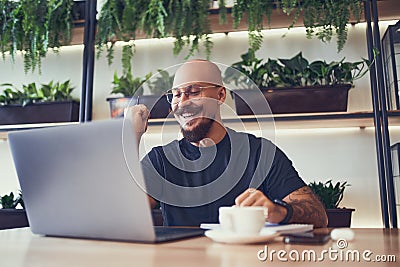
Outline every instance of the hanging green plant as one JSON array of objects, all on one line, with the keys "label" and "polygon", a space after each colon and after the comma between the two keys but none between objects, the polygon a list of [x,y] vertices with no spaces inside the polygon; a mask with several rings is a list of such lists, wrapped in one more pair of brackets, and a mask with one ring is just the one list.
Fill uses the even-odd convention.
[{"label": "hanging green plant", "polygon": [[[108,63],[111,64],[113,60],[113,52],[114,46],[117,41],[131,42],[124,46],[122,58],[124,73],[128,73],[131,67],[130,64],[135,48],[134,43],[138,31],[144,32],[148,38],[160,38],[171,36],[176,38],[173,50],[174,54],[179,54],[185,46],[189,47],[187,58],[193,55],[199,48],[202,43],[204,47],[208,58],[213,44],[208,35],[211,32],[208,19],[210,1],[206,0],[194,1],[187,0],[183,1],[143,0],[138,1],[134,0],[107,0],[102,7],[98,21],[98,32],[96,36],[96,44],[98,51],[97,55],[99,56],[103,50],[107,50],[107,55]],[[222,15],[221,19],[225,19]]]},{"label": "hanging green plant", "polygon": [[[150,38],[160,38],[171,36],[175,38],[173,53],[177,54],[181,53],[184,47],[190,47],[186,59],[194,54],[203,46],[208,58],[214,44],[209,36],[211,32],[209,23],[210,5],[210,0],[200,0],[196,1],[184,0],[107,0],[101,10],[98,22],[97,46],[99,54],[106,48],[109,65],[112,61],[114,44],[118,40],[131,42],[123,50],[123,61],[124,73],[129,73],[130,64],[135,49],[134,42],[137,32],[143,33]],[[360,20],[364,0],[326,0],[235,0],[232,9],[233,27],[237,28],[242,21],[246,19],[250,46],[253,51],[257,51],[261,47],[263,40],[262,29],[269,25],[264,25],[265,17],[270,22],[273,10],[279,10],[288,15],[294,15],[292,23],[287,27],[291,29],[301,16],[303,18],[307,33],[307,37],[315,36],[324,42],[328,42],[336,35],[339,52],[343,47],[347,38],[347,26],[352,14],[356,21]],[[225,0],[219,0],[219,23],[226,23],[227,10]]]},{"label": "hanging green plant", "polygon": [[208,18],[209,14],[210,2],[209,0],[204,0],[194,1],[186,0],[184,1],[169,1],[168,7],[168,11],[166,31],[170,35],[176,38],[174,45],[174,54],[179,54],[182,50],[184,46],[190,46],[189,52],[186,58],[192,56],[197,51],[199,51],[199,46],[202,41],[208,58],[209,56],[213,45],[211,40],[208,36],[211,32]]},{"label": "hanging green plant", "polygon": [[10,53],[12,61],[14,61],[16,52],[21,51],[23,55],[25,73],[31,70],[34,72],[36,68],[41,71],[41,59],[46,56],[48,49],[51,48],[56,52],[60,46],[70,43],[71,35],[72,15],[71,13],[73,0],[22,0],[18,1],[6,0],[0,0],[0,8],[2,12],[0,19],[0,31],[1,43],[0,48],[4,61],[6,52]]},{"label": "hanging green plant", "polygon": [[263,37],[261,31],[264,27],[263,22],[264,16],[266,16],[269,22],[272,11],[275,7],[275,2],[277,1],[271,0],[262,1],[258,0],[236,0],[232,9],[233,25],[234,28],[237,28],[246,13],[247,18],[249,42],[250,48],[255,51],[259,49],[262,45]]},{"label": "hanging green plant", "polygon": [[306,33],[308,38],[315,36],[320,40],[324,42],[330,42],[333,36],[337,36],[337,47],[338,51],[342,50],[347,39],[347,34],[348,30],[347,26],[350,22],[351,14],[358,23],[360,20],[363,8],[362,4],[363,0],[328,0],[324,1],[318,0],[269,0],[265,1],[255,0],[236,0],[232,9],[232,15],[235,29],[246,15],[249,34],[249,44],[252,49],[256,51],[261,47],[263,37],[260,30],[264,29],[263,21],[265,16],[269,22],[273,9],[281,9],[284,14],[290,15],[294,14],[293,21],[288,27],[289,29],[293,27],[301,16],[302,17],[306,28]]},{"label": "hanging green plant", "polygon": [[73,24],[73,15],[72,11],[73,7],[73,0],[49,0],[48,3],[48,46],[57,52],[60,46],[68,44],[71,42],[71,32]]},{"label": "hanging green plant", "polygon": [[[140,9],[135,8],[136,6],[128,0],[109,0],[104,3],[101,9],[97,24],[98,26],[98,31],[96,35],[97,56],[99,57],[104,49],[105,48],[107,52],[106,58],[107,57],[109,66],[112,63],[113,59],[114,46],[117,41],[127,41],[136,39],[136,31],[139,29],[138,22],[145,11],[144,7]],[[134,45],[132,42],[124,46],[123,56],[122,59],[129,63],[133,53]],[[129,70],[124,68],[124,72],[129,72]]]},{"label": "hanging green plant", "polygon": [[281,7],[283,12],[289,15],[294,12],[294,18],[289,28],[293,27],[302,13],[304,24],[306,28],[306,33],[308,38],[315,36],[320,40],[324,42],[330,42],[333,36],[337,36],[337,48],[338,52],[342,50],[347,40],[348,26],[352,14],[357,23],[360,21],[363,8],[363,0],[334,0],[336,1],[305,0],[301,1],[297,0],[281,0]]}]

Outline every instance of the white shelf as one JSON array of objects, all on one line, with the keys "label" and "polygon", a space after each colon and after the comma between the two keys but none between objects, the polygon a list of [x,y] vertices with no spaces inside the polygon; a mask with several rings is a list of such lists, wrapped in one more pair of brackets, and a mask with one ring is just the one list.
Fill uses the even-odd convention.
[{"label": "white shelf", "polygon": [[[240,116],[228,118],[223,118],[224,123],[228,125],[233,124],[242,123],[250,126],[259,122],[272,122],[273,118],[276,129],[302,129],[325,128],[339,128],[358,127],[362,128],[369,127],[374,127],[373,113],[369,111],[370,112],[342,112],[320,113],[288,114],[264,115],[252,116]],[[64,123],[50,123],[30,124],[8,125],[0,125],[0,139],[6,140],[7,138],[8,132],[12,131],[37,128],[49,127],[73,124],[78,124],[78,122],[66,122]],[[177,125],[175,118],[167,118],[165,119],[149,119],[149,127],[155,127],[163,125]],[[400,111],[389,111],[389,123],[393,126],[400,126]]]},{"label": "white shelf", "polygon": [[[277,129],[297,129],[320,128],[337,128],[358,127],[362,128],[367,127],[374,127],[373,113],[371,111],[365,112],[342,112],[320,113],[283,114],[275,114],[273,117],[274,122]],[[269,115],[260,115],[258,116],[240,116],[233,118],[223,118],[224,123],[228,124],[235,123],[243,123],[248,124],[260,122],[271,121],[273,116]],[[168,125],[177,124],[174,118],[170,118],[166,119],[154,119],[149,121],[149,126],[162,125]],[[389,120],[391,125],[400,125],[400,111],[391,111],[389,114]]]},{"label": "white shelf", "polygon": [[60,122],[58,123],[44,123],[26,124],[6,125],[0,125],[0,140],[6,140],[8,135],[8,132],[12,131],[23,130],[38,128],[50,127],[66,125],[74,124],[78,124],[80,122]]}]

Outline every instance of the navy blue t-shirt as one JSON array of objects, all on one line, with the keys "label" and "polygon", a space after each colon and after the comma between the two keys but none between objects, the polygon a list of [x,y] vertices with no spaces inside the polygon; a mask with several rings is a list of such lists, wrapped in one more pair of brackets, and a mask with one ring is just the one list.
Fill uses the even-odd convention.
[{"label": "navy blue t-shirt", "polygon": [[[193,145],[185,139],[176,140],[166,145],[153,148],[142,160],[142,166],[148,192],[156,199],[160,201],[165,226],[198,226],[202,223],[218,223],[218,207],[234,205],[235,198],[250,187],[259,189],[270,199],[282,199],[289,194],[306,185],[292,165],[292,163],[284,153],[270,141],[250,134],[237,132],[227,128],[227,133],[221,142],[213,146],[200,148]],[[171,189],[170,185],[177,185],[178,188]]]}]

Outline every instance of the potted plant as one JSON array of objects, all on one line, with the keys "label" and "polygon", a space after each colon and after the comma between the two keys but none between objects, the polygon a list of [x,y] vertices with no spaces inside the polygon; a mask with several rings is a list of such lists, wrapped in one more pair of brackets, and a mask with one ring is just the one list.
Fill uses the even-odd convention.
[{"label": "potted plant", "polygon": [[[29,225],[26,213],[24,209],[24,204],[21,192],[20,192],[16,199],[12,191],[9,195],[5,195],[0,197],[0,204],[2,207],[0,210],[0,229],[8,229],[12,228],[25,227],[29,226]],[[21,205],[22,209],[17,209],[17,205]]]},{"label": "potted plant", "polygon": [[37,87],[36,83],[32,83],[22,86],[22,90],[18,90],[11,84],[4,84],[0,85],[5,88],[0,95],[0,125],[11,124],[45,123],[56,122],[65,122],[78,121],[79,115],[79,102],[73,99],[71,94],[74,88],[71,84],[69,80],[62,83],[52,81],[47,84],[43,84]]},{"label": "potted plant", "polygon": [[348,92],[352,87],[355,80],[361,78],[369,69],[370,62],[365,59],[355,62],[346,62],[344,58],[342,60],[329,62],[318,60],[310,62],[302,56],[301,52],[289,59],[277,58],[279,59],[269,59],[265,62],[257,58],[253,50],[249,49],[249,51],[241,56],[242,60],[233,64],[224,72],[224,82],[231,83],[238,89],[246,89],[250,88],[250,90],[232,90],[232,97],[234,98],[237,114],[241,115],[262,114],[260,106],[265,106],[265,100],[253,96],[261,91],[268,103],[272,113],[276,114],[289,113],[330,112],[347,111],[347,106]]},{"label": "potted plant", "polygon": [[[144,104],[150,111],[150,118],[164,118],[168,116],[170,106],[166,99],[163,95],[164,91],[158,91],[162,85],[163,75],[160,76],[151,83],[149,80],[152,75],[151,71],[143,78],[139,77],[135,77],[129,72],[120,76],[119,77],[116,72],[114,74],[112,94],[124,95],[121,97],[112,97],[106,98],[110,106],[111,117],[114,118],[123,116],[126,107],[138,104]],[[148,85],[150,91],[154,93],[153,95],[144,95],[144,85]]]},{"label": "potted plant", "polygon": [[346,208],[340,208],[338,207],[343,198],[345,188],[350,185],[345,182],[338,182],[334,185],[331,179],[326,182],[312,182],[308,185],[311,189],[319,198],[323,204],[325,208],[328,218],[328,227],[350,227],[351,222],[351,218],[352,212],[356,209]]}]

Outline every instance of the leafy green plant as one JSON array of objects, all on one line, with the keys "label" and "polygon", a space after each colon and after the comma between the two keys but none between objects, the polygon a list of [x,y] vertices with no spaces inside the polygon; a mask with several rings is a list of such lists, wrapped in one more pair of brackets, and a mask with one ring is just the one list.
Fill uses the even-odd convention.
[{"label": "leafy green plant", "polygon": [[324,42],[330,42],[333,36],[337,36],[337,50],[341,51],[343,48],[347,39],[348,26],[352,14],[355,21],[359,23],[363,9],[363,0],[340,0],[330,1],[308,0],[298,1],[300,0],[281,0],[279,1],[279,6],[285,14],[289,15],[294,14],[294,18],[288,29],[292,28],[301,16],[303,17],[303,23],[306,28],[306,33],[308,38],[315,36],[320,40]]},{"label": "leafy green plant", "polygon": [[347,186],[351,186],[345,182],[338,182],[335,184],[333,184],[332,180],[328,180],[328,181],[324,183],[322,182],[312,182],[308,185],[313,192],[317,195],[323,204],[326,209],[338,208],[339,205],[343,198],[344,191]]},{"label": "leafy green plant", "polygon": [[208,58],[210,54],[213,43],[208,35],[211,33],[208,16],[209,15],[210,1],[206,0],[191,1],[187,0],[183,1],[163,1],[166,3],[168,14],[166,17],[166,35],[170,35],[176,38],[173,50],[174,54],[179,54],[182,50],[184,46],[189,46],[190,48],[186,59],[193,55],[195,51],[199,51],[199,45],[203,43]]},{"label": "leafy green plant", "polygon": [[232,9],[233,27],[237,28],[242,20],[245,13],[247,16],[247,20],[249,35],[249,44],[251,49],[255,51],[259,49],[262,45],[263,37],[261,31],[264,27],[263,22],[264,16],[266,16],[270,22],[270,17],[275,6],[274,0],[261,1],[259,0],[236,0]]},{"label": "leafy green plant", "polygon": [[130,97],[140,95],[144,94],[143,93],[143,87],[142,85],[152,76],[151,72],[147,74],[144,78],[138,77],[134,78],[130,71],[129,73],[119,76],[118,77],[117,72],[114,73],[113,84],[113,88],[111,92],[111,94],[121,94],[125,97]]},{"label": "leafy green plant", "polygon": [[210,33],[208,17],[208,10],[210,2],[208,0],[192,1],[184,0],[186,1],[134,0],[107,0],[104,4],[100,12],[98,23],[98,32],[96,36],[96,45],[98,49],[98,57],[105,48],[107,52],[108,63],[111,64],[113,59],[113,51],[116,41],[131,42],[124,45],[122,58],[123,64],[123,69],[125,74],[129,72],[130,64],[134,50],[134,42],[137,31],[141,31],[149,37],[158,38],[172,36],[176,38],[173,50],[175,54],[179,54],[186,45],[190,47],[187,58],[199,50],[199,46],[203,42],[206,49],[207,56],[211,53],[212,43],[208,35]]},{"label": "leafy green plant", "polygon": [[[342,0],[328,1],[306,0],[300,7],[296,12],[303,12],[303,19],[308,38],[315,36],[320,40],[324,42],[329,42],[335,34],[337,38],[337,50],[341,52],[347,39],[348,28],[347,27],[350,21],[350,15],[352,14],[357,22],[360,22],[361,14],[363,9],[362,0]],[[297,13],[295,17],[299,17]]]},{"label": "leafy green plant", "polygon": [[17,104],[21,104],[20,101],[23,97],[24,98],[23,92],[20,91],[15,88],[12,84],[8,83],[2,83],[4,84],[0,84],[0,87],[5,87],[0,95],[0,106],[4,105]]},{"label": "leafy green plant", "polygon": [[173,83],[174,75],[170,76],[168,72],[164,70],[158,69],[158,72],[156,77],[149,85],[150,92],[154,95],[161,95],[167,91],[168,90],[172,88]]},{"label": "leafy green plant", "polygon": [[[126,73],[134,52],[134,41],[138,31],[151,38],[161,38],[171,36],[175,38],[173,52],[178,55],[186,46],[190,47],[186,58],[192,56],[203,45],[208,59],[213,45],[210,35],[211,34],[209,16],[210,0],[193,1],[185,0],[181,1],[171,0],[107,0],[101,9],[98,22],[97,46],[99,54],[106,48],[109,63],[112,62],[114,45],[116,41],[131,41],[123,51],[124,73]],[[362,0],[337,0],[333,1],[307,0],[235,0],[231,13],[234,28],[238,28],[242,20],[246,19],[250,48],[255,52],[262,46],[263,38],[261,30],[265,28],[264,22],[266,17],[269,24],[272,12],[278,9],[289,16],[294,14],[292,24],[287,26],[290,30],[302,16],[307,32],[307,37],[315,36],[324,42],[330,41],[335,34],[337,36],[338,50],[342,50],[347,38],[347,27],[351,13],[356,21],[360,21],[360,15],[363,9]],[[227,22],[227,10],[225,0],[219,0],[219,20],[220,24]]]},{"label": "leafy green plant", "polygon": [[[231,65],[232,68],[227,68],[225,72],[224,81],[227,83],[234,81],[237,86],[241,83],[247,84],[246,83],[248,78],[252,80],[259,87],[263,85],[265,77],[267,70],[262,63],[262,59],[258,59],[255,55],[254,49],[249,49],[247,53],[241,55],[242,60]],[[246,76],[237,77],[237,70]],[[246,81],[243,81],[244,78]]]},{"label": "leafy green plant", "polygon": [[282,68],[278,68],[277,74],[282,86],[293,86],[318,85],[353,84],[354,81],[364,76],[368,71],[371,64],[369,60],[365,59],[354,62],[346,62],[344,58],[339,61],[328,62],[319,60],[309,63],[309,61],[303,57],[301,52],[290,59],[278,59],[278,62],[281,63]]},{"label": "leafy green plant", "polygon": [[236,28],[244,17],[246,17],[248,26],[250,48],[256,51],[261,47],[263,38],[261,31],[264,27],[263,22],[265,16],[270,23],[272,11],[279,8],[284,13],[288,15],[293,15],[292,23],[287,28],[292,28],[301,17],[306,28],[306,33],[308,38],[315,36],[323,42],[330,42],[333,36],[337,36],[337,47],[338,51],[342,50],[347,39],[348,26],[352,14],[356,22],[360,22],[361,14],[363,9],[362,0],[337,0],[333,1],[307,0],[269,0],[265,1],[259,0],[236,0],[232,9],[233,25]]},{"label": "leafy green plant", "polygon": [[0,95],[0,106],[16,104],[14,105],[22,105],[24,106],[28,104],[40,102],[61,101],[65,101],[74,99],[71,94],[74,89],[69,79],[63,83],[57,82],[52,81],[47,84],[42,84],[39,88],[34,82],[29,84],[23,85],[21,90],[16,89],[13,85],[8,83],[0,85],[1,87],[6,87]]},{"label": "leafy green plant", "polygon": [[225,73],[224,77],[224,81],[228,83],[234,81],[236,85],[243,85],[248,84],[244,80],[249,78],[259,87],[294,87],[320,85],[353,84],[354,81],[364,76],[369,70],[369,68],[372,63],[366,59],[354,62],[346,62],[344,57],[342,60],[329,62],[318,60],[311,62],[304,58],[300,52],[293,57],[288,59],[279,58],[277,59],[269,59],[265,62],[257,58],[253,50],[249,48],[249,51],[241,56],[242,60],[230,66],[246,75],[238,77],[233,69],[228,68]]},{"label": "leafy green plant", "polygon": [[1,205],[3,209],[15,209],[19,203],[24,209],[24,203],[22,198],[22,194],[20,191],[19,194],[16,198],[13,193],[12,191],[8,196],[7,194],[5,195],[0,197],[0,205]]},{"label": "leafy green plant", "polygon": [[26,73],[30,69],[33,73],[37,67],[40,74],[41,64],[41,59],[46,56],[48,49],[51,48],[56,52],[60,46],[70,43],[71,37],[72,16],[71,12],[72,8],[73,0],[22,0],[18,1],[10,0],[0,0],[0,9],[3,13],[0,17],[0,50],[3,56],[4,61],[5,55],[9,51],[13,62],[17,51],[21,51],[24,59],[24,69]]}]

